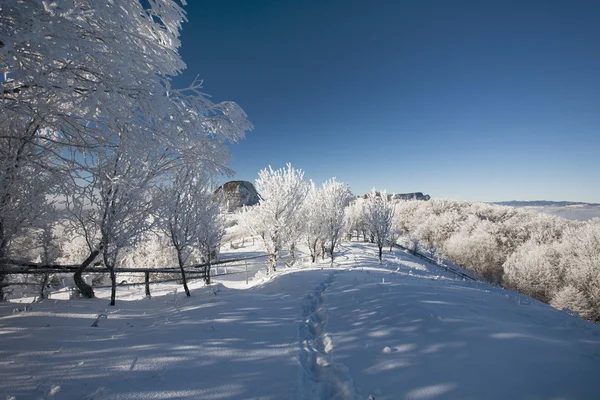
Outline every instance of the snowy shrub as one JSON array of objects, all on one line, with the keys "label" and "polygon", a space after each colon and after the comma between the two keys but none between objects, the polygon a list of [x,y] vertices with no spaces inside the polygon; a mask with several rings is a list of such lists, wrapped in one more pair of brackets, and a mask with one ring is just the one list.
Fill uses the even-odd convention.
[{"label": "snowy shrub", "polygon": [[497,283],[501,281],[503,273],[502,265],[504,261],[493,233],[493,223],[488,221],[481,221],[473,227],[465,226],[443,243],[442,247],[445,255],[462,266],[475,272],[492,282]]},{"label": "snowy shrub", "polygon": [[587,314],[592,315],[594,319],[600,319],[600,219],[595,219],[577,228],[568,229],[565,233],[560,250],[562,254],[561,261],[561,265],[565,272],[565,283],[576,288],[586,296],[590,303],[591,308]]},{"label": "snowy shrub", "polygon": [[538,244],[535,240],[531,240],[518,248],[514,253],[509,256],[504,264],[504,281],[505,285],[518,290],[541,301],[548,302],[552,299],[553,295],[560,289],[563,284],[563,277],[564,273],[560,265],[560,254],[557,248],[559,244],[557,242]]},{"label": "snowy shrub", "polygon": [[564,287],[554,295],[549,304],[560,310],[568,309],[579,314],[582,318],[589,319],[598,319],[598,312],[594,309],[592,304],[584,293],[578,289],[570,285]]},{"label": "snowy shrub", "polygon": [[441,199],[426,201],[405,201],[396,203],[397,225],[407,239],[415,244],[424,245],[429,251],[442,255],[493,282],[501,283],[559,307],[567,307],[589,319],[600,320],[600,219],[584,222],[570,221],[554,216],[534,213],[523,209],[473,202]]}]

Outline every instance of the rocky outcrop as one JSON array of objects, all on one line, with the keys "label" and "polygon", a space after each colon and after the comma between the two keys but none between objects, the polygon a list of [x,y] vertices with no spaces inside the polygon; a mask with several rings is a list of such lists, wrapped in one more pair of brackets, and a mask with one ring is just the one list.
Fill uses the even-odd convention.
[{"label": "rocky outcrop", "polygon": [[250,206],[258,204],[260,198],[253,184],[247,181],[231,181],[225,183],[216,190],[215,194],[223,193],[224,198],[224,202],[227,206],[228,211],[232,212],[233,211],[244,206]]},{"label": "rocky outcrop", "polygon": [[392,197],[395,199],[404,200],[422,200],[427,201],[425,200],[430,200],[430,196],[429,195],[425,195],[421,192],[413,192],[415,193],[396,194]]},{"label": "rocky outcrop", "polygon": [[[430,196],[429,195],[425,195],[421,192],[413,192],[415,193],[393,194],[388,193],[388,199],[392,200],[421,200],[425,201],[430,200]],[[363,197],[365,200],[368,196],[366,193]],[[380,196],[380,192],[376,192],[376,196]]]}]

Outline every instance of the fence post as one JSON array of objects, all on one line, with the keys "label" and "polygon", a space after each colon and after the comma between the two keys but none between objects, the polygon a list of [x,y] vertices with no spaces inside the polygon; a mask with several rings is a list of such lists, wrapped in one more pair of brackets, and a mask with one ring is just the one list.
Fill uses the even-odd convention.
[{"label": "fence post", "polygon": [[145,293],[147,297],[151,297],[150,292],[149,279],[150,273],[149,271],[145,271]]}]

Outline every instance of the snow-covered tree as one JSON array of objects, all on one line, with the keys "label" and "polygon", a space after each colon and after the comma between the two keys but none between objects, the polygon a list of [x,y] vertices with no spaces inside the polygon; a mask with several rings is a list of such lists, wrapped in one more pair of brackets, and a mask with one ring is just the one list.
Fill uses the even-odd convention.
[{"label": "snow-covered tree", "polygon": [[352,195],[346,183],[338,182],[333,178],[324,183],[320,192],[320,202],[319,206],[321,210],[322,220],[323,238],[331,259],[332,264],[334,260],[334,251],[341,239],[341,235],[344,227],[344,219],[345,211],[352,197]]},{"label": "snow-covered tree", "polygon": [[277,258],[286,240],[286,231],[291,226],[302,206],[308,187],[302,170],[293,168],[289,162],[285,168],[274,170],[270,167],[260,171],[255,185],[260,197],[259,205],[244,209],[240,216],[240,222],[250,233],[261,238],[267,255],[269,259],[268,273],[276,270]]},{"label": "snow-covered tree", "polygon": [[180,269],[184,288],[186,295],[190,297],[184,267],[194,249],[200,247],[207,260],[210,260],[211,253],[219,244],[224,232],[223,225],[219,217],[219,205],[214,196],[206,177],[194,169],[183,168],[176,172],[166,187],[162,189],[162,194],[159,198],[159,225],[167,236],[176,252],[178,264]]},{"label": "snow-covered tree", "polygon": [[310,181],[309,188],[301,211],[301,215],[305,222],[304,229],[304,237],[309,250],[312,262],[315,262],[320,253],[321,243],[323,243],[325,235],[323,221],[325,217],[321,206],[322,190],[312,181]]},{"label": "snow-covered tree", "polygon": [[598,317],[598,313],[588,296],[581,290],[571,285],[568,285],[561,288],[553,297],[550,302],[550,305],[560,310],[566,309],[575,312],[584,319],[594,319]]},{"label": "snow-covered tree", "polygon": [[28,117],[37,116],[42,122],[42,128],[54,128],[60,141],[87,147],[103,139],[104,127],[118,121],[137,119],[142,115],[163,115],[160,107],[165,99],[165,90],[170,90],[169,77],[180,73],[185,66],[178,54],[179,34],[184,18],[184,11],[175,0],[153,0],[143,3],[138,0],[122,0],[115,2],[56,0],[51,2],[8,0],[2,2],[0,17],[0,60],[5,76],[2,82],[2,107]]},{"label": "snow-covered tree", "polygon": [[386,191],[379,193],[373,188],[371,192],[367,194],[367,198],[365,202],[365,219],[369,232],[373,237],[379,251],[378,255],[380,265],[382,262],[382,249],[388,239],[390,230],[392,226],[394,211],[394,206],[391,200],[389,199]]},{"label": "snow-covered tree", "polygon": [[549,302],[564,284],[564,272],[560,264],[560,244],[556,242],[540,244],[533,240],[530,240],[523,245],[517,248],[517,250],[509,256],[503,265],[504,271],[503,281],[506,286],[514,288],[528,295],[545,302]]},{"label": "snow-covered tree", "polygon": [[349,233],[351,240],[352,233],[356,231],[356,235],[357,241],[362,233],[363,237],[363,240],[367,241],[367,229],[365,215],[365,204],[363,199],[357,199],[352,201],[347,208],[345,215],[346,223],[346,228]]},{"label": "snow-covered tree", "polygon": [[[81,280],[81,273],[102,251],[105,264],[118,260],[116,247],[98,244],[112,242],[123,246],[129,241],[108,237],[116,232],[104,230],[96,217],[107,209],[106,219],[111,219],[113,205],[97,200],[126,195],[142,203],[149,200],[146,181],[143,188],[122,184],[123,171],[110,172],[111,159],[119,166],[141,160],[141,171],[148,171],[147,163],[166,152],[168,160],[188,163],[195,159],[211,172],[222,172],[228,157],[224,141],[236,142],[251,127],[244,112],[233,102],[212,103],[201,91],[201,82],[195,82],[188,88],[178,89],[171,87],[171,77],[181,72],[185,66],[178,53],[180,29],[185,17],[179,2],[174,0],[122,0],[115,2],[60,0],[49,2],[7,0],[0,3],[0,66],[5,74],[1,80],[0,107],[1,140],[10,142],[0,149],[7,154],[0,163],[0,223],[6,222],[6,228],[0,227],[0,258],[6,257],[6,249],[14,232],[26,230],[34,213],[26,211],[48,198],[48,189],[55,189],[54,185],[39,184],[35,179],[60,172],[62,184],[54,196],[68,199],[68,205],[87,239],[91,250],[74,279],[85,296],[93,296],[93,291]],[[134,208],[120,207],[119,217],[128,221],[134,217],[145,221]],[[30,178],[24,179],[14,174],[23,170]]]},{"label": "snow-covered tree", "polygon": [[291,216],[290,220],[284,229],[284,245],[289,252],[290,259],[289,264],[294,265],[296,261],[297,248],[301,238],[305,235],[307,220],[302,206]]},{"label": "snow-covered tree", "polygon": [[172,167],[173,161],[163,153],[157,151],[144,155],[131,150],[129,141],[133,138],[123,135],[112,151],[93,154],[85,161],[89,166],[83,175],[74,175],[70,184],[71,189],[66,197],[65,206],[73,226],[86,240],[90,252],[74,276],[74,280],[84,297],[94,297],[93,289],[81,278],[86,267],[100,256],[104,265],[109,271],[112,284],[111,305],[114,305],[116,290],[115,266],[122,250],[131,246],[141,239],[141,235],[150,228],[157,203],[153,197],[155,188],[160,184],[165,172]]},{"label": "snow-covered tree", "polygon": [[[41,221],[47,220],[46,216],[51,210],[51,195],[55,192],[58,181],[58,168],[55,162],[56,158],[54,147],[40,147],[40,140],[36,135],[46,135],[48,131],[41,132],[36,119],[26,118],[11,112],[5,112],[0,109],[0,260],[8,258],[11,254],[11,245],[16,237],[27,234],[33,229],[40,226]],[[0,273],[0,300],[3,300],[3,285],[6,275]],[[5,268],[4,264],[0,262],[0,270]]]},{"label": "snow-covered tree", "polygon": [[576,288],[587,300],[590,305],[585,317],[596,321],[600,320],[600,219],[596,218],[576,228],[569,228],[566,231],[559,249],[562,256],[560,261],[561,267],[564,271],[564,281],[566,286],[570,286]]}]

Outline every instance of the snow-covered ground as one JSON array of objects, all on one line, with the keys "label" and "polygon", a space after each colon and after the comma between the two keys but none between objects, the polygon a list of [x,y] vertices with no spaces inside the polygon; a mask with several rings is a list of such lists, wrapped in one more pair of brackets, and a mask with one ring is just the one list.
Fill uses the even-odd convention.
[{"label": "snow-covered ground", "polygon": [[[108,292],[100,289],[96,300],[67,300],[65,292],[56,294],[52,299],[26,307],[27,302],[0,304],[0,399],[369,399],[562,399],[597,399],[600,370],[600,327],[557,310],[522,295],[480,283],[464,281],[404,252],[386,253],[384,265],[377,265],[374,246],[361,243],[344,243],[333,268],[325,260],[314,267],[285,268],[268,278],[259,272],[246,284],[245,273],[233,274],[242,267],[230,267],[213,285],[191,284],[192,298],[186,298],[176,284],[156,284],[152,286],[153,299],[143,299],[143,287],[119,289],[117,307],[107,307]],[[231,250],[225,245],[223,257],[255,254],[257,250],[248,240]]]}]

